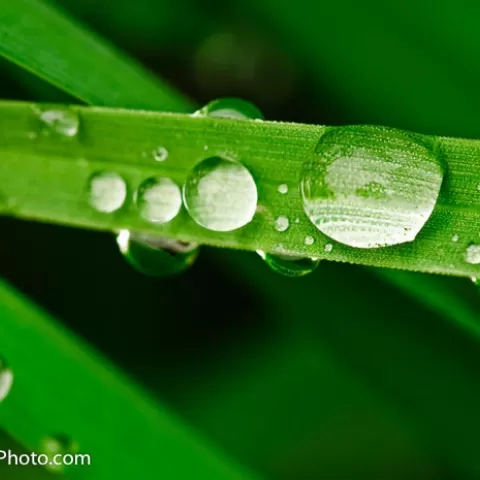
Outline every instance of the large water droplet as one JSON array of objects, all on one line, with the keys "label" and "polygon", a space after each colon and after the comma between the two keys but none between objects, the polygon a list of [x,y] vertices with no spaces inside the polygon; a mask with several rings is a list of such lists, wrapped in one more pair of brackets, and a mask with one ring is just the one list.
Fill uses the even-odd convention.
[{"label": "large water droplet", "polygon": [[105,213],[111,213],[121,208],[126,200],[127,192],[127,186],[125,181],[119,174],[112,172],[100,172],[95,174],[90,178],[89,185],[89,203],[97,211]]},{"label": "large water droplet", "polygon": [[465,261],[470,264],[480,264],[480,245],[476,244],[472,244],[467,247],[465,254]]},{"label": "large water droplet", "polygon": [[245,100],[231,97],[225,97],[212,101],[196,112],[194,115],[206,115],[215,117],[228,118],[240,120],[245,119],[263,119],[263,116],[259,109],[253,104]]},{"label": "large water droplet", "polygon": [[256,251],[269,267],[276,272],[289,277],[300,277],[308,274],[314,271],[318,267],[320,260],[316,258],[312,258],[277,254],[266,253],[260,250]]},{"label": "large water droplet", "polygon": [[198,245],[191,243],[185,243],[177,240],[136,233],[133,234],[126,230],[121,230],[117,236],[117,243],[123,256],[134,269],[146,275],[159,278],[166,277],[178,274],[184,271],[193,264],[198,255],[199,249]]},{"label": "large water droplet", "polygon": [[349,127],[332,127],[323,134],[315,150],[312,160],[305,164],[301,186],[304,209],[311,222],[323,233],[341,243],[357,248],[376,248],[413,241],[430,216],[437,201],[443,178],[443,170],[440,161],[419,136],[390,128],[369,126]]},{"label": "large water droplet", "polygon": [[210,230],[223,232],[235,230],[248,224],[254,216],[257,204],[257,190],[255,182],[247,168],[240,163],[219,157],[210,157],[196,165],[189,175],[183,188],[183,196],[185,205],[189,214],[196,223]]},{"label": "large water droplet", "polygon": [[68,108],[55,107],[57,108],[37,112],[40,120],[43,125],[43,133],[46,134],[52,133],[67,137],[74,137],[78,132],[80,123],[78,114],[74,111]]},{"label": "large water droplet", "polygon": [[177,184],[168,178],[158,177],[152,178],[146,180],[140,185],[136,194],[136,201],[139,211],[143,218],[152,223],[161,224],[168,222],[175,218],[179,212],[182,204],[181,191]]},{"label": "large water droplet", "polygon": [[5,361],[0,357],[0,403],[7,397],[11,390],[13,384],[14,376],[12,371],[7,365]]}]

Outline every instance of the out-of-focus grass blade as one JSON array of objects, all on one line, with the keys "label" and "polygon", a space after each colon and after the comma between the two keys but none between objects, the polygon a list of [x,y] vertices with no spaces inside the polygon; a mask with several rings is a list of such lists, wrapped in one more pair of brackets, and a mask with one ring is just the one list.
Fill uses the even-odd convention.
[{"label": "out-of-focus grass blade", "polygon": [[14,383],[11,393],[0,406],[0,424],[34,452],[41,453],[42,441],[46,436],[64,435],[78,443],[79,453],[91,455],[91,466],[71,466],[73,478],[103,479],[110,478],[148,478],[154,476],[165,478],[219,480],[252,478],[251,474],[229,460],[165,408],[153,402],[121,373],[44,313],[30,304],[8,285],[0,282],[0,353],[14,373]]},{"label": "out-of-focus grass blade", "polygon": [[0,54],[4,56],[85,102],[100,105],[158,110],[186,112],[192,109],[188,101],[160,80],[123,55],[91,32],[85,30],[47,4],[36,0],[0,0]]}]

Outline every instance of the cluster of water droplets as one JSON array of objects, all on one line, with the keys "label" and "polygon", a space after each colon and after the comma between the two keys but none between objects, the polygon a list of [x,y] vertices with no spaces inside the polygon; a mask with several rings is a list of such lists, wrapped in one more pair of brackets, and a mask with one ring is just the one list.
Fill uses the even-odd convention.
[{"label": "cluster of water droplets", "polygon": [[[437,202],[444,175],[443,166],[432,144],[413,134],[390,128],[371,126],[322,128],[318,142],[311,156],[304,163],[299,186],[304,212],[315,228],[332,240],[351,247],[369,249],[386,247],[413,241],[429,219]],[[160,225],[174,220],[183,207],[197,224],[212,231],[229,232],[248,225],[259,208],[257,186],[251,173],[238,159],[226,154],[216,154],[200,160],[192,169],[182,186],[167,177],[146,178],[132,194],[140,216],[151,224]],[[121,231],[116,238],[122,254],[136,268],[152,276],[156,271],[148,266],[156,263],[153,257],[175,259],[179,266],[166,271],[180,271],[192,264],[198,253],[198,246],[156,237]],[[97,171],[90,178],[88,184],[88,201],[95,211],[111,214],[122,209],[130,196],[127,183],[120,173],[109,171]],[[39,136],[58,136],[70,141],[78,135],[80,130],[79,116],[75,109],[57,107],[36,111],[37,125],[29,136],[33,140]],[[249,119],[263,120],[262,114],[253,104],[239,99],[225,98],[211,102],[192,115],[242,120]],[[298,276],[298,271],[312,271],[318,264],[317,258],[299,258],[280,251],[268,253],[258,251],[259,255],[275,270],[287,275]],[[272,220],[274,229],[279,233],[288,232],[297,222],[279,212]],[[480,265],[480,245],[468,244],[462,260],[471,265]],[[168,148],[160,145],[142,155],[156,162],[166,162],[169,156]],[[284,182],[277,186],[278,195],[289,197],[290,186]],[[317,243],[317,237],[309,235],[304,238],[304,248]],[[323,244],[324,253],[332,252],[333,244],[329,242]],[[454,234],[450,240],[457,244],[459,236]],[[157,274],[163,269],[160,261]]]}]

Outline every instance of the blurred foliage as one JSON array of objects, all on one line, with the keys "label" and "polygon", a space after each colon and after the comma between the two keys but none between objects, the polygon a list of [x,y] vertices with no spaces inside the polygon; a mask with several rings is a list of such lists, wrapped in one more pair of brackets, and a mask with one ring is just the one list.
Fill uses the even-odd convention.
[{"label": "blurred foliage", "polygon": [[[271,479],[415,479],[480,478],[480,459],[477,448],[480,353],[477,340],[453,326],[424,299],[411,299],[370,272],[359,267],[324,263],[310,278],[286,279],[273,273],[253,255],[204,249],[192,269],[177,279],[154,280],[141,276],[123,262],[111,235],[3,219],[0,246],[4,276],[142,382],[147,388],[244,463]],[[314,3],[306,1],[260,0],[222,4],[182,0],[93,1],[63,0],[60,4],[202,104],[217,96],[230,95],[255,100],[267,118],[327,124],[376,123],[429,133],[480,137],[477,119],[479,73],[474,60],[480,51],[475,5],[463,6],[457,2],[388,4],[377,0]],[[2,97],[57,102],[56,91],[2,64]],[[450,280],[439,289],[466,301],[473,317],[480,303],[473,285],[464,280]],[[401,279],[407,291],[412,282],[427,282],[423,275]]]}]

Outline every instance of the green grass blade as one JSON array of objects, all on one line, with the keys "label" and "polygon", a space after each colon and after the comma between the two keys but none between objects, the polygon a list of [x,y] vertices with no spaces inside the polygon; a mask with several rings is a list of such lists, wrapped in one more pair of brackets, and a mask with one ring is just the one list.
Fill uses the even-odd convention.
[{"label": "green grass blade", "polygon": [[[480,195],[476,187],[480,180],[480,166],[476,160],[480,152],[480,141],[448,138],[436,138],[448,167],[448,176],[433,214],[414,242],[386,248],[370,249],[353,248],[332,241],[317,230],[304,215],[298,184],[303,163],[310,158],[323,127],[311,125],[229,120],[185,115],[83,107],[71,107],[71,112],[77,112],[80,119],[79,133],[73,138],[41,134],[35,109],[40,106],[26,103],[5,102],[0,104],[0,174],[4,213],[24,218],[104,230],[127,229],[216,246],[275,252],[282,243],[285,253],[369,265],[463,276],[477,276],[480,272],[480,266],[465,262],[465,253],[469,243],[478,241],[480,221]],[[183,210],[173,221],[160,226],[148,223],[139,214],[133,200],[135,191],[143,180],[153,176],[167,176],[181,186],[193,166],[203,158],[226,153],[241,160],[253,174],[260,194],[259,204],[264,207],[246,227],[229,232],[214,232],[199,226]],[[124,207],[113,214],[99,213],[89,206],[88,197],[89,178],[95,172],[104,170],[115,172],[123,176],[128,186],[128,198]],[[274,218],[285,214],[292,223],[286,233],[274,229]],[[168,161],[155,162],[151,153],[160,144],[169,151]],[[277,187],[285,182],[291,187],[288,195],[278,194]],[[307,234],[315,238],[314,245],[304,245]],[[325,251],[325,244],[333,244],[332,251]],[[452,235],[458,235],[458,241],[452,241]]]},{"label": "green grass blade", "polygon": [[148,478],[154,475],[165,478],[220,480],[254,478],[251,474],[232,462],[179,420],[172,412],[153,401],[105,360],[40,310],[32,305],[4,282],[0,282],[0,324],[1,354],[8,362],[15,376],[14,385],[10,394],[0,407],[0,424],[22,441],[25,446],[38,453],[45,435],[67,435],[79,444],[79,452],[91,455],[91,467],[71,467],[75,478],[103,479],[108,478]]},{"label": "green grass blade", "polygon": [[187,112],[192,110],[190,103],[163,82],[123,55],[94,34],[85,30],[47,4],[36,0],[0,0],[0,55],[4,56],[85,102],[100,105],[157,110]]}]

